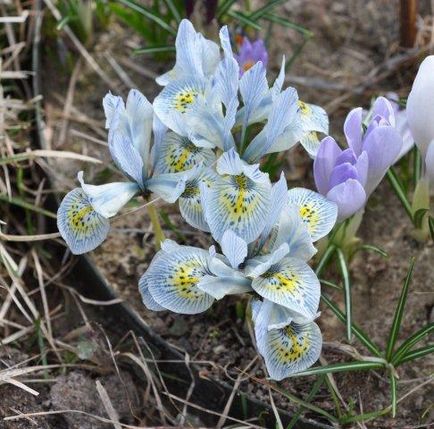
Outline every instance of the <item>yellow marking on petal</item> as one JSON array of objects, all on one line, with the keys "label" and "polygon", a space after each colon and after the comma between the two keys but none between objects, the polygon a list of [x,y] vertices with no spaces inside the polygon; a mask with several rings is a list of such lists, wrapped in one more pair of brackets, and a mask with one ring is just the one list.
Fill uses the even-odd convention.
[{"label": "yellow marking on petal", "polygon": [[90,226],[89,220],[91,219],[86,219],[87,216],[93,212],[92,206],[88,205],[84,206],[76,204],[73,204],[67,214],[68,220],[72,230],[83,233],[86,233],[91,225]]},{"label": "yellow marking on petal", "polygon": [[299,100],[298,102],[299,110],[303,115],[309,116],[312,114],[312,110],[308,104],[304,102]]},{"label": "yellow marking on petal", "polygon": [[271,345],[275,352],[277,361],[285,363],[293,363],[302,358],[306,353],[310,344],[310,337],[305,333],[299,336],[291,326],[286,326],[281,336],[275,338]]},{"label": "yellow marking on petal", "polygon": [[199,290],[196,286],[200,279],[199,275],[203,274],[202,270],[203,268],[200,261],[194,260],[189,261],[184,261],[174,268],[174,272],[169,277],[169,282],[176,290],[179,296],[185,299],[197,299],[201,295]]},{"label": "yellow marking on petal", "polygon": [[233,177],[233,190],[222,193],[220,197],[220,201],[228,213],[232,224],[239,223],[248,216],[252,215],[259,205],[260,201],[258,196],[250,191],[249,186],[249,179],[243,174]]},{"label": "yellow marking on petal", "polygon": [[174,100],[174,108],[182,113],[185,113],[187,109],[195,100],[198,95],[198,91],[197,91],[190,89],[186,89],[182,91],[175,95]]},{"label": "yellow marking on petal", "polygon": [[307,203],[305,203],[300,207],[299,211],[300,215],[305,223],[306,223],[309,231],[311,233],[315,230],[320,220],[320,217],[317,211],[314,207],[314,206]]},{"label": "yellow marking on petal", "polygon": [[289,293],[292,295],[298,295],[297,290],[300,282],[298,278],[295,274],[288,270],[281,272],[275,272],[271,270],[265,273],[264,273],[263,277],[267,279],[268,281],[267,287],[270,289],[274,289],[275,292],[284,293],[284,294]]}]

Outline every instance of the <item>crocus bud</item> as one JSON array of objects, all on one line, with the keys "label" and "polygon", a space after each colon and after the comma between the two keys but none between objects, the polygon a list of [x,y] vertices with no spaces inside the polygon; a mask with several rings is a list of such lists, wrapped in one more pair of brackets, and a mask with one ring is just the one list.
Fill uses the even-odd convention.
[{"label": "crocus bud", "polygon": [[238,55],[234,55],[240,67],[240,76],[258,62],[261,61],[264,67],[266,67],[268,62],[268,53],[265,46],[263,39],[258,39],[252,43],[249,39],[245,36],[239,50]]},{"label": "crocus bud", "polygon": [[407,116],[410,129],[416,144],[421,152],[425,160],[427,154],[429,145],[434,139],[434,54],[425,58],[420,66],[407,101]]},{"label": "crocus bud", "polygon": [[379,97],[374,104],[370,116],[370,120],[365,129],[363,127],[363,112],[361,108],[354,109],[348,114],[344,126],[344,131],[349,148],[342,150],[332,137],[327,137],[321,141],[317,156],[314,162],[314,176],[317,189],[330,200],[335,202],[338,207],[338,220],[342,221],[348,218],[364,207],[367,199],[381,181],[388,169],[396,160],[402,148],[402,138],[394,127],[395,125],[394,111],[389,101],[383,97]]}]

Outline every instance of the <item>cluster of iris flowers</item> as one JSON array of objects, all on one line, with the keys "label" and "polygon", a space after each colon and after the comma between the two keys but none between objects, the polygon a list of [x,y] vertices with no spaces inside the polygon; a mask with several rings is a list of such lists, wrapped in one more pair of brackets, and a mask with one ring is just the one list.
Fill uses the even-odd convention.
[{"label": "cluster of iris flowers", "polygon": [[[138,284],[144,305],[154,311],[167,310],[184,314],[197,314],[210,308],[214,301],[233,294],[249,294],[258,351],[263,357],[271,378],[279,380],[310,367],[319,358],[322,342],[320,330],[314,321],[318,314],[321,284],[308,262],[317,251],[313,243],[329,234],[338,219],[342,221],[363,209],[366,199],[401,152],[402,138],[395,128],[393,107],[386,99],[380,98],[367,118],[360,109],[351,111],[344,128],[349,148],[342,151],[330,136],[319,142],[318,134],[328,134],[328,116],[321,107],[301,102],[294,87],[283,89],[285,58],[276,80],[269,87],[264,61],[268,60],[263,43],[244,42],[238,55],[233,54],[227,27],[220,30],[220,46],[198,34],[188,20],[182,20],[176,40],[176,63],[172,70],[158,77],[156,82],[164,87],[152,104],[138,90],[131,90],[125,103],[119,96],[107,94],[103,100],[109,148],[113,161],[128,180],[96,186],[84,183],[82,171],[77,175],[81,185],[66,195],[58,211],[58,228],[73,253],[78,254],[92,250],[104,241],[109,231],[109,220],[132,198],[139,195],[149,198],[151,194],[169,203],[178,202],[181,215],[193,227],[211,234],[215,244],[208,249],[180,245],[170,240],[164,241]],[[314,174],[319,193],[302,188],[288,189],[284,173],[275,184],[261,169],[261,161],[269,154],[288,150],[300,142],[314,160]]]}]

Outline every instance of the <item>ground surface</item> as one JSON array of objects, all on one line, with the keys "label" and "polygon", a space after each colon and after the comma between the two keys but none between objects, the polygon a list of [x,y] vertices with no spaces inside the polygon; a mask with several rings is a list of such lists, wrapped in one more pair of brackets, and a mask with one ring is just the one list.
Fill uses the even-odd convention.
[{"label": "ground surface", "polygon": [[[350,108],[360,105],[367,106],[373,95],[391,90],[407,95],[413,73],[409,67],[390,68],[388,60],[397,53],[397,1],[344,1],[316,0],[309,2],[292,0],[282,7],[282,13],[315,32],[315,38],[308,43],[289,71],[288,84],[296,86],[301,99],[325,106],[331,118],[331,133],[340,139],[343,118]],[[206,313],[193,317],[149,312],[141,305],[136,283],[153,256],[152,237],[146,211],[140,211],[135,215],[123,217],[114,222],[109,239],[90,257],[122,299],[128,301],[153,330],[197,362],[203,376],[220,379],[232,384],[245,367],[250,377],[264,378],[263,365],[255,350],[247,323],[240,318],[233,298],[216,304]],[[387,183],[383,183],[370,200],[359,235],[365,242],[383,248],[390,256],[386,259],[376,254],[359,253],[352,262],[354,320],[381,346],[385,344],[390,324],[410,258],[416,257],[416,268],[403,324],[403,335],[407,335],[433,320],[434,248],[432,244],[419,245],[411,236],[411,227],[402,208]],[[108,88],[82,62],[78,67],[71,108],[66,110],[65,101],[74,63],[66,73],[61,73],[54,48],[46,49],[43,88],[46,113],[46,137],[51,148],[77,151],[107,161],[102,168],[86,167],[86,181],[94,183],[112,173],[105,141],[101,100]],[[27,412],[43,410],[78,409],[92,414],[103,415],[95,381],[101,381],[124,423],[134,423],[133,417],[146,394],[142,383],[127,373],[90,374],[84,370],[75,369],[44,385],[38,400],[12,387],[0,386],[0,414],[11,414],[12,407]],[[155,66],[151,59],[132,58],[139,71],[134,71],[128,63],[128,48],[141,42],[115,25],[94,47],[94,56],[110,75],[121,93],[125,95],[128,82],[121,82],[107,62],[107,53],[123,66],[133,82],[151,99],[159,88],[145,75],[159,72],[162,66]],[[379,409],[389,405],[389,384],[383,374],[354,373],[334,376],[346,404],[359,412]],[[366,427],[405,428],[426,424],[434,391],[429,385],[402,401],[396,421],[387,417],[368,423]],[[346,343],[344,328],[329,311],[324,308],[319,322],[325,339],[323,358],[330,363],[350,359],[343,348]],[[284,163],[290,186],[304,185],[313,189],[310,159],[298,148],[285,155]],[[399,370],[399,391],[401,396],[425,380],[434,368],[433,358],[427,358],[414,365],[408,365]],[[79,429],[111,427],[86,417],[66,414],[61,417],[39,418],[36,428]],[[277,71],[281,54],[290,57],[293,48],[301,39],[294,33],[275,29],[270,46],[271,70]],[[61,160],[49,164],[57,191],[66,191],[75,186],[75,173],[84,166],[77,162]],[[182,220],[174,207],[161,206],[188,244],[210,245],[208,236],[195,234]],[[314,378],[288,380],[280,385],[293,395],[306,397],[314,382]],[[241,382],[240,389],[268,402],[268,391],[259,383],[251,379]],[[0,363],[8,366],[26,359],[11,348],[0,353]],[[313,403],[330,411],[334,406],[326,389],[321,389]],[[294,410],[294,405],[280,394],[273,394],[276,404],[286,410]],[[69,324],[71,329],[80,326],[80,316],[62,318],[58,323]],[[5,429],[31,427],[27,421],[6,423]],[[102,324],[104,316],[86,307],[86,312]],[[336,302],[342,304],[342,294],[329,290]],[[336,278],[332,267],[323,277],[329,280]],[[368,353],[354,341],[353,346],[362,354]],[[173,232],[167,231],[169,237],[178,239]],[[124,334],[116,331],[117,340]],[[120,379],[124,388],[119,390]]]}]

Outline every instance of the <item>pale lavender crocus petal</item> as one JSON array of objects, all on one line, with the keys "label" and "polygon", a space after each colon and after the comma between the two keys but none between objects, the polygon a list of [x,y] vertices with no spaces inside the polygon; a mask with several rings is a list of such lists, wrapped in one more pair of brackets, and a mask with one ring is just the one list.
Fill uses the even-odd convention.
[{"label": "pale lavender crocus petal", "polygon": [[333,170],[330,177],[329,186],[330,189],[344,182],[349,179],[359,180],[357,169],[353,165],[349,163],[344,163],[336,166]]},{"label": "pale lavender crocus petal", "polygon": [[350,148],[343,150],[336,160],[336,164],[341,164],[346,163],[355,164],[357,158],[355,155],[354,151]]},{"label": "pale lavender crocus petal", "polygon": [[340,184],[333,188],[327,193],[326,197],[337,204],[338,208],[338,223],[348,218],[357,212],[365,205],[367,197],[364,189],[360,182],[354,179],[349,179],[345,182]]},{"label": "pale lavender crocus petal", "polygon": [[402,138],[396,130],[389,126],[384,127],[380,126],[373,130],[365,139],[363,145],[363,149],[367,152],[369,160],[368,175],[368,180],[365,188],[368,197],[380,182],[389,168],[396,160],[401,150],[402,144]]},{"label": "pale lavender crocus petal", "polygon": [[358,158],[354,166],[357,169],[358,177],[359,182],[364,186],[366,186],[368,175],[369,160],[368,155],[366,151],[363,151],[361,155]]},{"label": "pale lavender crocus petal", "polygon": [[342,151],[332,137],[327,137],[322,140],[316,157],[314,161],[314,176],[316,187],[321,194],[326,195],[329,190],[329,178],[338,158]]},{"label": "pale lavender crocus petal", "polygon": [[391,126],[395,127],[395,120],[394,109],[390,101],[385,98],[381,96],[376,99],[373,106],[372,111],[372,117],[379,116],[385,119]]},{"label": "pale lavender crocus petal", "polygon": [[347,116],[344,125],[344,133],[346,137],[349,147],[354,151],[356,155],[360,155],[362,151],[362,121],[363,109],[359,107],[352,110]]},{"label": "pale lavender crocus petal", "polygon": [[251,43],[247,37],[245,37],[239,51],[238,55],[235,55],[235,59],[236,59],[240,67],[240,76],[258,62],[261,62],[264,68],[266,68],[268,61],[268,53],[265,47],[263,40],[259,39],[252,43]]}]

